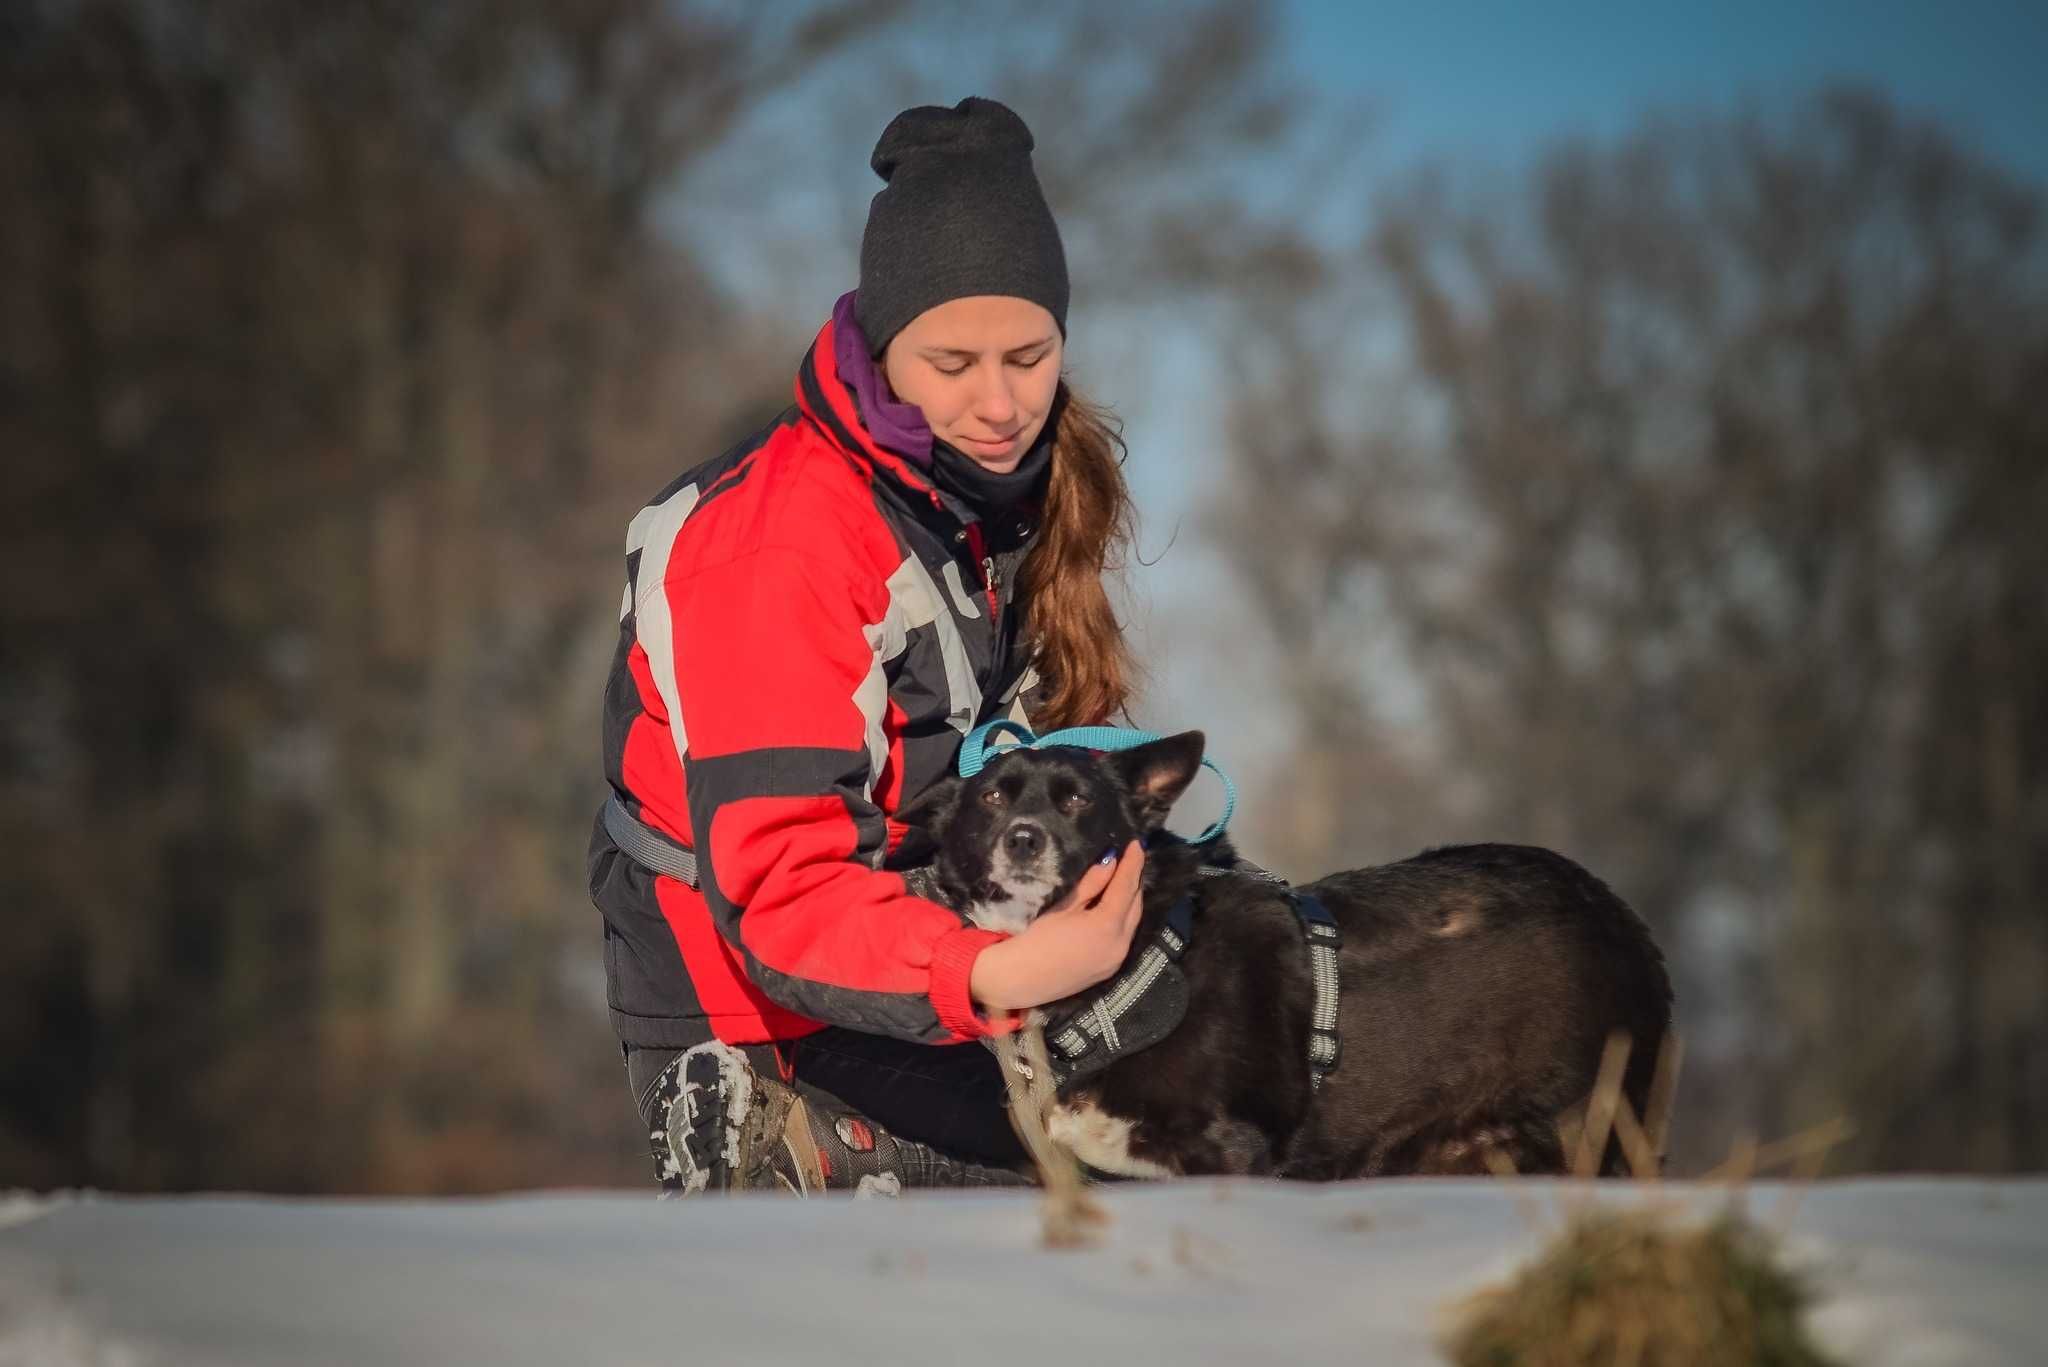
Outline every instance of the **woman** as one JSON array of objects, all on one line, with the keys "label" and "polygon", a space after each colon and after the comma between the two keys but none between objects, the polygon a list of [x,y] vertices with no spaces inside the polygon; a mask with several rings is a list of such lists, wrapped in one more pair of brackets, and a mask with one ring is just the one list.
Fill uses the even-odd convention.
[{"label": "woman", "polygon": [[1113,430],[1060,380],[1069,287],[1061,240],[1032,168],[1030,131],[1001,103],[972,100],[903,112],[885,130],[871,162],[886,184],[871,202],[856,292],[841,299],[798,371],[795,406],[739,447],[680,476],[631,523],[620,644],[605,696],[605,760],[614,795],[592,838],[590,883],[603,920],[612,1017],[665,1187],[676,1191],[776,1185],[799,1189],[1016,1181],[1022,1155],[1003,1115],[1001,1082],[987,1049],[950,1047],[1011,1028],[1017,1013],[1105,980],[1125,958],[1138,915],[1139,849],[1093,871],[1067,902],[1013,937],[970,927],[879,866],[900,831],[889,816],[951,766],[966,731],[1001,714],[1046,727],[1102,721],[1124,707],[1132,667],[1101,580],[1130,538],[1131,513]]}]

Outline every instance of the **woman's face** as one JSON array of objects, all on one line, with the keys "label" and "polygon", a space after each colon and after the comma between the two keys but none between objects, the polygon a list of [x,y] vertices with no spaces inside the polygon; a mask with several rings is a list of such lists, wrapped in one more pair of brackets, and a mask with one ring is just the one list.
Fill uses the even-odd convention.
[{"label": "woman's face", "polygon": [[1041,305],[1009,296],[973,296],[948,301],[917,316],[890,341],[883,357],[883,372],[896,398],[918,406],[933,434],[995,473],[1012,472],[1038,438],[1054,400],[1061,372],[1062,338],[1053,316]]}]

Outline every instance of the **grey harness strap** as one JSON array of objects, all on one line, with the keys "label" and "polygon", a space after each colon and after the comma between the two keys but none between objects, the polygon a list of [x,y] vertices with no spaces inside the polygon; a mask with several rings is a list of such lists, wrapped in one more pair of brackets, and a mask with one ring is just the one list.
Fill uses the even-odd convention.
[{"label": "grey harness strap", "polygon": [[1338,955],[1342,941],[1341,932],[1329,910],[1315,896],[1290,889],[1287,896],[1306,937],[1315,996],[1311,1022],[1309,1053],[1312,1089],[1319,1089],[1326,1075],[1337,1068],[1342,1051],[1338,1028],[1339,982]]},{"label": "grey harness strap", "polygon": [[1343,936],[1333,916],[1318,898],[1293,888],[1276,875],[1240,859],[1237,869],[1206,866],[1199,871],[1206,876],[1237,872],[1279,885],[1301,925],[1309,957],[1314,993],[1308,1054],[1312,1088],[1319,1090],[1326,1075],[1337,1068],[1341,1055],[1338,1013],[1341,988],[1338,961]]},{"label": "grey harness strap", "polygon": [[698,865],[693,852],[662,832],[635,817],[628,811],[617,793],[613,791],[608,798],[603,815],[606,831],[621,851],[647,869],[676,878],[692,888],[699,887]]}]

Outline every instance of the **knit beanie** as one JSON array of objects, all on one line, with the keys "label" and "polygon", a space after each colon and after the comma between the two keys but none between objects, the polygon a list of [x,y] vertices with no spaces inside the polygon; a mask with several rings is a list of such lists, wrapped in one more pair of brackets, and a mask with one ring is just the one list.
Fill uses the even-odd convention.
[{"label": "knit beanie", "polygon": [[861,251],[856,317],[876,357],[898,331],[924,311],[957,298],[984,295],[1019,297],[1048,309],[1064,335],[1070,286],[1061,239],[1031,164],[1034,139],[1021,117],[1000,102],[972,96],[951,109],[928,105],[903,111],[884,129],[870,163],[886,184],[872,199]]}]

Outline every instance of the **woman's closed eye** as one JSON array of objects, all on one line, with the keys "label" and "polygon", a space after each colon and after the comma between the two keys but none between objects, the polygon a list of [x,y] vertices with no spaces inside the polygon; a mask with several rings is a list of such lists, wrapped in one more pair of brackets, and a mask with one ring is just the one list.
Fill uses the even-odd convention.
[{"label": "woman's closed eye", "polygon": [[[1014,354],[1005,358],[1006,364],[1019,370],[1028,371],[1036,369],[1050,354],[1050,348],[1023,354]],[[964,375],[974,367],[972,362],[963,360],[950,362],[932,361],[932,366],[939,374],[951,378],[956,378]]]}]

